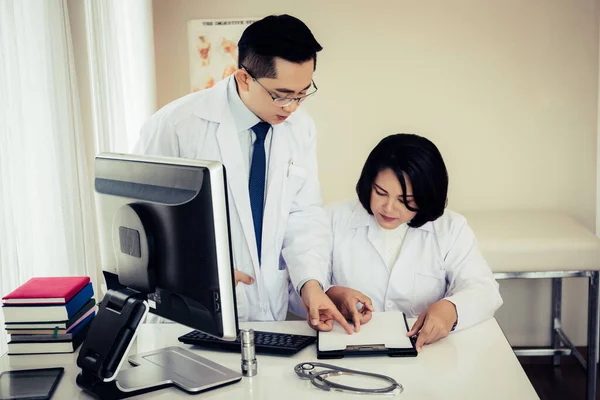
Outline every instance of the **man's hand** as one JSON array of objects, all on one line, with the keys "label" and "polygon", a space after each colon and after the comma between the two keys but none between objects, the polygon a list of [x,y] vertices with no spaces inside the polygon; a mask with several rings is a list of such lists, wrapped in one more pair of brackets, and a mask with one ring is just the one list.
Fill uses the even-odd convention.
[{"label": "man's hand", "polygon": [[[346,319],[352,320],[354,324],[354,328],[355,332],[359,332],[361,325],[367,323],[372,317],[372,313],[374,310],[371,299],[369,297],[358,291],[347,287],[339,286],[333,286],[327,291],[327,295],[332,301]],[[362,308],[358,309],[357,308],[358,303],[362,304]]]},{"label": "man's hand", "polygon": [[425,312],[420,315],[410,331],[406,335],[410,337],[418,334],[418,338],[416,344],[416,350],[421,351],[423,345],[430,344],[440,339],[447,337],[457,320],[457,313],[455,305],[451,302],[447,300],[441,300],[431,305]]},{"label": "man's hand", "polygon": [[322,331],[329,331],[333,329],[334,320],[341,324],[348,334],[352,334],[352,328],[336,307],[331,300],[323,291],[319,283],[315,280],[309,280],[301,289],[301,295],[303,302],[308,314],[308,324],[315,329]]},{"label": "man's hand", "polygon": [[234,270],[235,287],[236,286],[237,288],[237,284],[240,282],[244,284],[249,285],[254,283],[254,278],[246,274],[236,270]]}]

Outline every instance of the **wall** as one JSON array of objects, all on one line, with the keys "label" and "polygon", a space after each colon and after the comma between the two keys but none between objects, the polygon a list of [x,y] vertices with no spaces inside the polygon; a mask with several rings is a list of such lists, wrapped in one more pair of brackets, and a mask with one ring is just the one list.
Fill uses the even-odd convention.
[{"label": "wall", "polygon": [[[191,0],[153,0],[158,106],[188,93],[189,77],[186,43],[186,21],[201,18],[256,17],[287,12],[304,20],[324,47],[315,76],[320,92],[304,105],[313,116],[320,131],[319,144],[320,177],[326,202],[351,197],[356,179],[369,150],[383,137],[396,132],[414,132],[428,137],[438,145],[448,165],[450,177],[449,207],[458,210],[528,208],[565,210],[592,230],[595,226],[595,181],[599,30],[597,0],[563,1],[558,0],[502,1],[482,0],[377,1],[315,1],[264,0],[260,2]],[[505,305],[496,316],[513,345],[548,343],[549,333],[549,282],[501,282]],[[585,343],[586,284],[581,281],[565,283],[564,323],[577,345]]]}]

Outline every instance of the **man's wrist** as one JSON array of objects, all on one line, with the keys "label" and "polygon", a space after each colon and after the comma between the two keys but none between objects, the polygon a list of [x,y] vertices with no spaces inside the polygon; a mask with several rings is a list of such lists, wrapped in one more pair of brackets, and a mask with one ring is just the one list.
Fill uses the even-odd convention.
[{"label": "man's wrist", "polygon": [[303,292],[304,288],[309,289],[313,287],[318,287],[322,290],[321,284],[315,279],[310,279],[301,285],[299,292],[301,297]]}]

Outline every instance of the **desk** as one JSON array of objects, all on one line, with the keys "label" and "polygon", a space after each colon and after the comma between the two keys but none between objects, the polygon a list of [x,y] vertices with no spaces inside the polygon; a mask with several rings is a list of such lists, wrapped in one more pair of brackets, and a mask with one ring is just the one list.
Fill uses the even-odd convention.
[{"label": "desk", "polygon": [[[383,357],[351,358],[325,361],[341,366],[389,375],[405,386],[402,395],[387,398],[430,400],[464,399],[539,399],[495,319],[490,319],[467,330],[453,333],[446,339],[425,347],[417,358],[395,358]],[[328,393],[312,387],[309,383],[296,377],[293,368],[296,364],[305,361],[317,361],[315,345],[311,345],[292,357],[257,355],[258,373],[255,377],[243,379],[238,383],[196,395],[198,399],[243,399],[247,400],[280,399],[285,395],[285,400],[300,399],[349,399],[348,394],[334,392]],[[65,372],[53,399],[91,399],[75,385],[75,378],[79,371],[76,365],[77,353],[71,354],[17,356],[4,355],[0,359],[0,371],[57,366],[65,366]],[[137,340],[132,346],[131,354],[179,344],[177,337],[191,330],[179,324],[146,324],[141,327]],[[288,333],[315,334],[304,321],[241,323],[241,328]],[[203,350],[184,344],[180,345],[235,371],[240,371],[240,354]],[[169,388],[137,397],[155,399],[192,398],[176,388]],[[369,396],[353,396],[360,400]]]}]

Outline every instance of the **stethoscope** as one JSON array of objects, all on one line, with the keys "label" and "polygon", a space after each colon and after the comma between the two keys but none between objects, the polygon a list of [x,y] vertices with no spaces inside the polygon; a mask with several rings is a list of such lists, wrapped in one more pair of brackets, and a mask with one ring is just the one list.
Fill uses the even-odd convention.
[{"label": "stethoscope", "polygon": [[[392,378],[387,376],[374,373],[367,372],[349,369],[333,365],[314,362],[299,363],[293,368],[299,378],[309,380],[316,387],[323,390],[328,391],[334,390],[359,394],[385,394],[394,395],[402,393],[403,389],[402,385]],[[342,375],[360,375],[385,381],[391,383],[387,387],[375,389],[367,388],[361,388],[344,385],[331,381],[327,378]],[[316,368],[324,368],[320,371],[317,371]]]}]

